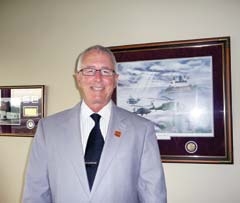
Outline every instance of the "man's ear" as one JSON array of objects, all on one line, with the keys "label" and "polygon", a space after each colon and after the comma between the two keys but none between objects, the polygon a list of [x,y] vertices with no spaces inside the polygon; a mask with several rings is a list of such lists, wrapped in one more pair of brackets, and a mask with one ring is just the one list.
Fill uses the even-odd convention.
[{"label": "man's ear", "polygon": [[74,80],[75,88],[78,89],[78,76],[77,78],[78,74],[76,73],[75,72],[72,76]]}]

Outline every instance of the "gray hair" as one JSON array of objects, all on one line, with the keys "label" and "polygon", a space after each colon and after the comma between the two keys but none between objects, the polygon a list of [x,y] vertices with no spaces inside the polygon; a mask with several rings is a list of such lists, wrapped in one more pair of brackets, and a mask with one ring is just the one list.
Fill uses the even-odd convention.
[{"label": "gray hair", "polygon": [[109,56],[112,63],[114,67],[115,70],[116,66],[116,63],[117,65],[116,59],[114,55],[110,49],[101,45],[95,45],[93,46],[92,46],[86,49],[82,52],[81,52],[77,58],[76,62],[75,71],[77,72],[81,69],[82,61],[85,55],[89,52],[95,50],[102,53],[107,54]]}]

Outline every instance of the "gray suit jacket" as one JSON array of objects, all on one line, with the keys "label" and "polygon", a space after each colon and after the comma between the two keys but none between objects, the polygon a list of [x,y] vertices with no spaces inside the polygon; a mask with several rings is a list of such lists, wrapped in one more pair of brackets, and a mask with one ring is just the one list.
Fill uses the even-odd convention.
[{"label": "gray suit jacket", "polygon": [[23,198],[23,203],[80,203],[84,202],[101,203],[136,203],[140,202],[153,203],[166,203],[166,189],[163,169],[160,158],[158,146],[156,140],[153,124],[149,121],[143,118],[118,107],[113,104],[110,123],[96,177],[91,192],[89,189],[84,160],[80,131],[80,103],[73,108],[45,118],[39,121],[37,131],[33,140],[32,146],[27,169]]}]

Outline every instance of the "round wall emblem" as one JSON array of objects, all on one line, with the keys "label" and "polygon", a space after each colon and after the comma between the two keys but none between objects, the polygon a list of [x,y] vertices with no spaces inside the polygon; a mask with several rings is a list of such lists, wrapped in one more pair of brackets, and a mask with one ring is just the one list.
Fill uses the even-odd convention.
[{"label": "round wall emblem", "polygon": [[197,143],[193,141],[190,141],[186,142],[185,146],[185,150],[189,153],[195,153],[197,151],[198,147]]},{"label": "round wall emblem", "polygon": [[33,120],[31,119],[29,119],[26,123],[26,127],[29,129],[33,129],[35,126],[35,124]]}]

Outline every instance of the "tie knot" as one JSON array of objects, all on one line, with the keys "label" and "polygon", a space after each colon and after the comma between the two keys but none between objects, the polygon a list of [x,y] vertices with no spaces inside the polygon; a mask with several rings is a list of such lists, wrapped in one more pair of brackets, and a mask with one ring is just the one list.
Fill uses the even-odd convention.
[{"label": "tie knot", "polygon": [[92,113],[90,117],[96,122],[94,123],[99,123],[99,121],[101,117],[99,114],[95,113],[93,113],[93,115]]}]

